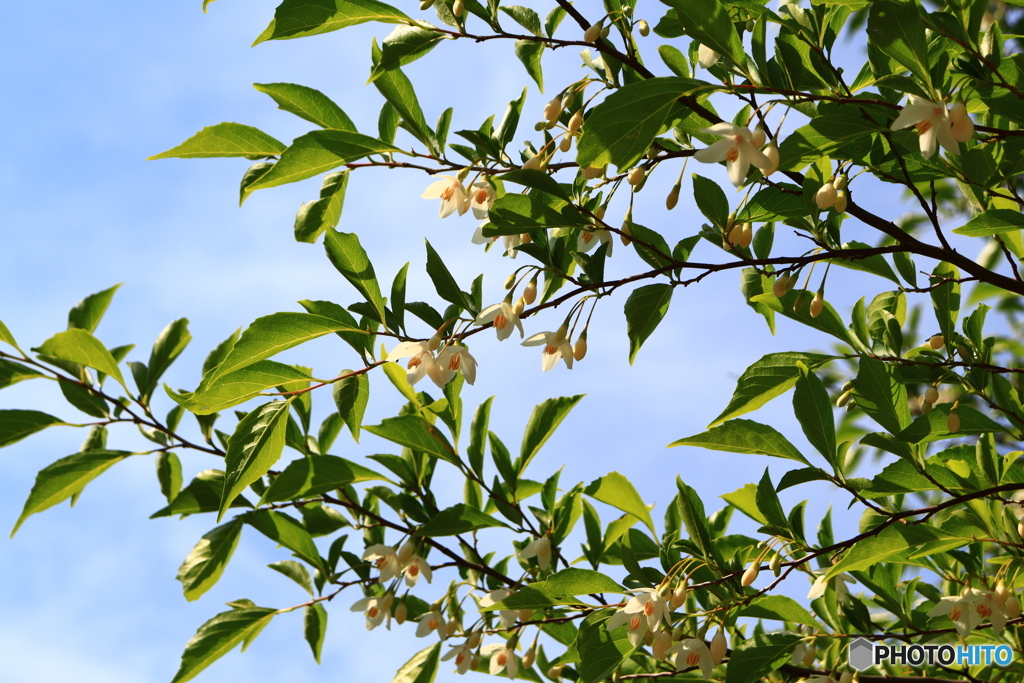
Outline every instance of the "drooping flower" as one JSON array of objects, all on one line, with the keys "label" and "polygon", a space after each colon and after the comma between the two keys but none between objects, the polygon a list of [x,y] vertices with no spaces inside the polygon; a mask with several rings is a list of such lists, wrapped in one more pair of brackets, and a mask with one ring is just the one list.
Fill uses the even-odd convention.
[{"label": "drooping flower", "polygon": [[956,102],[951,107],[948,114],[951,123],[951,127],[953,138],[960,142],[967,142],[973,137],[974,131],[974,124],[967,112],[965,105],[961,102]]},{"label": "drooping flower", "polygon": [[698,65],[706,70],[718,62],[721,55],[711,48],[703,44],[701,44],[698,49]]},{"label": "drooping flower", "polygon": [[467,642],[460,645],[454,645],[446,654],[441,657],[441,661],[447,661],[454,658],[458,673],[463,676],[469,669],[472,663],[473,655],[472,649]]},{"label": "drooping flower", "polygon": [[712,640],[709,649],[713,661],[716,665],[721,664],[728,650],[728,642],[723,629],[719,628]]},{"label": "drooping flower", "polygon": [[[913,126],[918,130],[920,152],[925,159],[929,159],[936,153],[939,144],[953,154],[959,154],[958,140],[952,131],[953,122],[944,103],[938,103],[910,94],[909,102],[902,110],[891,126],[891,130],[899,130]],[[958,129],[962,134],[967,130],[963,118],[968,119],[965,108],[962,113],[957,112],[957,122],[961,125]],[[973,123],[970,123],[970,131],[973,136]]]},{"label": "drooping flower", "polygon": [[[502,236],[504,246],[507,254],[510,258],[515,259],[518,252],[516,248],[522,243],[521,233],[520,234],[506,235]],[[492,242],[497,240],[499,236],[489,237],[483,235],[483,228],[489,224],[489,220],[484,220],[477,227],[472,238],[473,244],[487,244],[489,240]]]},{"label": "drooping flower", "polygon": [[522,342],[523,346],[532,346],[543,345],[542,364],[542,370],[547,371],[553,368],[557,363],[559,359],[563,359],[570,370],[572,368],[573,356],[572,346],[566,338],[567,329],[564,324],[554,332],[542,332],[534,335]]},{"label": "drooping flower", "polygon": [[926,613],[931,617],[946,615],[953,621],[960,636],[966,637],[978,626],[987,620],[991,622],[994,633],[998,636],[1001,632],[1008,618],[1005,606],[999,603],[992,592],[973,588],[965,590],[962,595],[944,597]]},{"label": "drooping flower", "polygon": [[494,189],[487,181],[481,180],[473,183],[469,194],[470,203],[474,216],[478,219],[486,219],[490,208],[495,198],[496,194]]},{"label": "drooping flower", "polygon": [[626,604],[621,611],[627,614],[634,614],[641,613],[646,618],[648,629],[654,632],[660,630],[662,620],[670,623],[670,607],[665,598],[664,591],[668,588],[640,588],[632,590],[635,594]]},{"label": "drooping flower", "polygon": [[386,628],[390,629],[390,619],[391,617],[389,608],[385,605],[386,599],[375,597],[364,597],[352,605],[350,609],[354,612],[364,611],[366,630],[371,630],[383,623],[385,623]]},{"label": "drooping flower", "polygon": [[516,314],[513,305],[508,300],[489,306],[481,311],[474,323],[480,325],[491,323],[497,334],[498,340],[503,340],[509,337],[514,329],[518,329],[521,337],[524,337],[524,331],[518,314]]},{"label": "drooping flower", "polygon": [[428,374],[433,375],[434,367],[436,363],[432,352],[429,347],[429,342],[421,341],[414,342],[408,341],[399,343],[389,354],[388,360],[393,360],[404,358],[409,358],[407,365],[407,379],[410,384],[414,384]]},{"label": "drooping flower", "polygon": [[724,138],[715,142],[710,146],[695,153],[693,158],[703,163],[717,163],[725,160],[731,182],[737,187],[742,185],[751,164],[765,171],[773,168],[773,162],[753,144],[753,133],[747,128],[723,122],[701,130],[702,132],[716,135]]},{"label": "drooping flower", "polygon": [[432,631],[436,631],[443,642],[447,637],[447,622],[436,607],[419,618],[416,633],[416,637],[423,637],[427,635]]},{"label": "drooping flower", "polygon": [[466,381],[471,385],[475,382],[477,362],[465,346],[451,342],[439,353],[435,363],[436,375],[431,373],[431,378],[439,388],[443,388],[454,377],[457,372],[461,370]]},{"label": "drooping flower", "polygon": [[540,537],[523,548],[520,552],[520,556],[525,559],[536,557],[539,565],[542,570],[546,570],[550,568],[552,556],[551,540],[546,537]]},{"label": "drooping flower", "polygon": [[[648,628],[647,621],[641,613],[628,613],[623,610],[618,610],[606,621],[606,627],[608,631],[613,631],[624,624],[627,626],[627,636],[630,642],[634,647],[638,647],[644,640],[648,632]],[[667,647],[665,651],[667,654]]]},{"label": "drooping flower", "polygon": [[845,573],[840,573],[828,580],[825,579],[825,572],[823,572],[815,580],[807,596],[807,600],[813,600],[821,597],[824,593],[829,583],[831,582],[836,594],[836,598],[839,603],[849,603],[851,600],[846,583],[856,583],[854,578]]},{"label": "drooping flower", "polygon": [[439,211],[439,217],[444,218],[457,211],[460,215],[465,214],[470,207],[470,201],[462,185],[456,177],[442,175],[433,183],[427,187],[421,196],[428,199],[442,199]]},{"label": "drooping flower", "polygon": [[417,555],[413,555],[405,565],[402,571],[406,585],[411,588],[416,585],[418,580],[421,575],[430,584],[432,580],[432,571],[428,563],[422,558]]},{"label": "drooping flower", "polygon": [[489,671],[491,675],[496,675],[502,671],[506,671],[507,677],[514,680],[518,672],[519,664],[519,659],[512,648],[508,647],[507,643],[492,643],[484,646],[481,650],[482,654],[491,656],[489,667]]},{"label": "drooping flower", "polygon": [[588,252],[597,246],[602,243],[607,243],[606,256],[611,256],[613,244],[610,233],[605,229],[596,228],[592,230],[581,230],[578,237],[577,250],[583,252]]},{"label": "drooping flower", "polygon": [[361,559],[372,561],[374,565],[380,572],[380,579],[381,583],[385,583],[398,576],[401,571],[401,564],[398,559],[396,550],[393,547],[381,544],[375,544],[366,548]]},{"label": "drooping flower", "polygon": [[687,638],[669,648],[669,653],[675,653],[674,661],[676,672],[688,668],[699,667],[704,678],[709,679],[714,666],[711,654],[706,644],[701,640],[694,638]]},{"label": "drooping flower", "polygon": [[[485,596],[479,599],[478,603],[481,608],[488,608],[504,600],[512,594],[512,591],[508,589],[496,589],[491,591]],[[516,622],[518,611],[513,609],[508,609],[504,610],[498,610],[499,618],[503,628],[511,628]]]}]

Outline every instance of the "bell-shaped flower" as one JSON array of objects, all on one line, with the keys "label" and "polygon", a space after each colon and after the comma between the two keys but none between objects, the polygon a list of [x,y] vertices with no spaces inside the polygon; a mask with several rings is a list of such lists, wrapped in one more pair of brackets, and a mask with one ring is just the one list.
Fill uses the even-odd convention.
[{"label": "bell-shaped flower", "polygon": [[527,559],[536,557],[539,565],[542,570],[550,569],[552,556],[552,549],[550,540],[546,537],[540,537],[523,548],[520,552],[520,557]]},{"label": "bell-shaped flower", "polygon": [[948,116],[950,121],[953,138],[960,142],[966,142],[973,138],[974,130],[974,124],[967,112],[966,107],[962,102],[955,102],[949,110]]},{"label": "bell-shaped flower", "polygon": [[542,370],[547,371],[553,368],[557,363],[559,359],[563,359],[570,370],[573,360],[573,351],[571,343],[566,339],[567,329],[564,325],[554,332],[543,332],[533,335],[521,343],[525,346],[532,346],[543,345],[542,364]]},{"label": "bell-shaped flower", "polygon": [[721,55],[711,48],[701,43],[698,48],[698,65],[706,70],[718,62]]},{"label": "bell-shaped flower", "polygon": [[807,596],[807,600],[813,600],[821,597],[824,593],[829,583],[831,582],[836,594],[836,598],[839,603],[849,603],[851,600],[846,583],[856,583],[854,578],[845,573],[840,573],[828,580],[825,579],[826,572],[822,572],[815,580]]},{"label": "bell-shaped flower", "polygon": [[519,315],[515,313],[513,305],[510,301],[506,300],[489,306],[481,311],[474,323],[480,325],[491,323],[497,334],[498,340],[503,340],[509,337],[514,329],[518,329],[521,337],[525,335]]},{"label": "bell-shaped flower", "polygon": [[628,613],[623,610],[618,610],[606,621],[606,627],[608,631],[613,631],[624,624],[627,626],[627,636],[633,647],[638,647],[644,640],[648,632],[648,628],[647,621],[641,613]]},{"label": "bell-shaped flower", "polygon": [[446,384],[461,370],[466,381],[471,385],[475,383],[477,363],[466,347],[455,343],[450,343],[439,353],[435,363],[436,373],[431,373],[431,378],[439,388],[443,389]]},{"label": "bell-shaped flower", "polygon": [[404,358],[409,358],[407,365],[407,379],[411,386],[428,374],[433,376],[436,363],[432,352],[429,347],[429,342],[423,341],[406,341],[399,344],[389,353],[388,360],[393,360]]},{"label": "bell-shaped flower", "polygon": [[470,203],[474,216],[478,219],[486,219],[490,208],[495,198],[496,194],[494,189],[487,181],[481,180],[473,183],[469,195]]},{"label": "bell-shaped flower", "polygon": [[428,199],[442,199],[439,211],[439,217],[444,218],[457,211],[461,215],[470,209],[470,200],[458,179],[454,177],[442,175],[433,183],[427,187],[421,196]]},{"label": "bell-shaped flower", "polygon": [[361,559],[372,561],[374,565],[380,572],[380,582],[385,583],[400,574],[401,570],[401,564],[398,559],[397,552],[393,547],[381,544],[375,544],[366,548]]},{"label": "bell-shaped flower", "polygon": [[708,680],[715,665],[707,645],[701,640],[694,638],[687,638],[669,648],[669,653],[675,653],[674,665],[677,672],[688,668],[699,667],[704,678]]},{"label": "bell-shaped flower", "polygon": [[671,608],[666,600],[661,588],[642,588],[632,590],[635,594],[622,609],[623,613],[630,614],[642,613],[646,619],[649,630],[655,632],[660,629],[662,620],[670,622],[670,616]]},{"label": "bell-shaped flower", "polygon": [[415,586],[421,574],[428,584],[432,581],[432,571],[428,563],[422,558],[417,555],[412,555],[404,566],[402,570],[406,586],[411,587]]},{"label": "bell-shaped flower", "polygon": [[[944,103],[938,103],[910,94],[909,102],[902,110],[891,126],[891,130],[899,130],[913,126],[918,131],[920,152],[925,159],[930,159],[935,153],[939,144],[953,154],[959,154],[959,145],[952,129],[953,124]],[[971,134],[973,134],[973,124],[971,124]],[[966,118],[966,109],[962,114]]]},{"label": "bell-shaped flower", "polygon": [[774,168],[773,162],[753,144],[753,133],[747,128],[723,122],[701,130],[701,132],[717,135],[724,138],[715,142],[710,146],[695,153],[693,158],[703,163],[718,163],[725,160],[731,182],[737,187],[742,185],[751,164],[764,171]]},{"label": "bell-shaped flower", "polygon": [[460,645],[451,646],[451,650],[441,657],[441,661],[447,661],[454,658],[458,673],[463,676],[471,667],[473,657],[473,653],[472,649],[467,642]]},{"label": "bell-shaped flower", "polygon": [[364,611],[366,630],[371,630],[383,623],[385,623],[386,628],[390,629],[390,610],[385,604],[385,599],[376,597],[364,597],[352,605],[350,609],[354,612]]},{"label": "bell-shaped flower", "polygon": [[[487,608],[501,602],[511,595],[512,591],[508,589],[496,589],[491,591],[483,597],[479,599],[478,604],[480,608]],[[509,609],[505,610],[498,610],[500,622],[503,628],[511,628],[516,622],[518,611],[514,609]]]},{"label": "bell-shaped flower", "polygon": [[505,643],[494,643],[483,646],[481,653],[485,655],[490,655],[489,672],[493,676],[505,671],[509,679],[515,679],[518,672],[519,664],[519,659],[512,649]]},{"label": "bell-shaped flower", "polygon": [[577,250],[581,252],[589,252],[600,244],[604,243],[608,245],[606,251],[606,256],[611,256],[613,245],[612,237],[608,230],[604,229],[596,228],[592,230],[581,230],[578,237],[577,246]]},{"label": "bell-shaped flower", "polygon": [[436,631],[443,642],[447,637],[447,623],[443,615],[435,608],[420,617],[415,635],[418,637],[423,637],[427,635],[432,631]]},{"label": "bell-shaped flower", "polygon": [[966,637],[978,626],[986,621],[990,621],[996,635],[1000,634],[1008,618],[1005,606],[999,603],[992,592],[973,588],[965,590],[960,596],[945,596],[926,613],[932,617],[946,615],[954,622],[957,631],[962,637]]}]

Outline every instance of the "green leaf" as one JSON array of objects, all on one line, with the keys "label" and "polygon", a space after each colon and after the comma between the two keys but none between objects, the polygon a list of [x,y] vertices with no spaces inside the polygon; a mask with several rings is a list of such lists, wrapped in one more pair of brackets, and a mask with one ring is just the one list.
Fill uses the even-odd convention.
[{"label": "green leaf", "polygon": [[0,320],[0,340],[20,351],[21,350],[18,346],[13,336],[4,323]]},{"label": "green leaf", "polygon": [[[503,150],[512,140],[516,132],[521,116],[522,109],[526,99],[528,88],[524,87],[523,91],[518,99],[510,101],[502,118],[493,136],[499,148]],[[535,173],[543,176],[549,180],[553,180],[546,174],[536,171]],[[552,183],[557,186],[558,182]],[[502,176],[503,179],[507,176]]]},{"label": "green leaf", "polygon": [[774,486],[771,481],[768,468],[767,467],[756,489],[755,500],[757,507],[767,520],[767,525],[773,528],[772,534],[793,536],[789,531],[789,525]]},{"label": "green leaf", "polygon": [[290,462],[284,470],[274,477],[270,485],[262,495],[261,504],[292,500],[304,497],[313,497],[360,482],[377,480],[392,483],[390,479],[372,470],[340,457],[331,455],[323,455],[313,458],[301,458]]},{"label": "green leaf", "polygon": [[826,579],[831,578],[840,573],[867,569],[877,564],[900,560],[908,551],[910,544],[906,538],[893,526],[889,526],[877,534],[859,541],[843,555],[839,561],[828,569]]},{"label": "green leaf", "polygon": [[[852,258],[848,259],[836,258],[832,262],[840,266],[851,269],[871,273],[890,280],[899,286],[900,282],[884,257],[880,255],[874,255],[866,258]],[[842,250],[853,249],[872,249],[870,245],[861,242],[851,241],[842,245]]]},{"label": "green leaf", "polygon": [[270,96],[278,105],[279,109],[286,111],[326,129],[342,130],[356,132],[356,126],[342,109],[328,97],[318,90],[305,86],[287,83],[273,83],[261,84],[257,83],[252,86],[257,90]]},{"label": "green leaf", "polygon": [[31,515],[49,508],[69,498],[78,496],[87,484],[105,471],[114,464],[130,456],[132,452],[124,451],[94,450],[77,453],[60,459],[39,471],[22,511],[11,533],[12,538],[24,521]]},{"label": "green leaf", "polygon": [[757,486],[751,482],[736,490],[736,491],[719,496],[749,517],[762,525],[768,524],[768,521],[764,514],[759,508],[757,502]]},{"label": "green leaf", "polygon": [[742,68],[746,63],[746,58],[740,37],[728,12],[719,0],[663,0],[674,9],[673,17],[678,23],[680,29],[699,43],[705,45],[721,55],[726,56]]},{"label": "green leaf", "polygon": [[354,439],[358,443],[362,422],[369,396],[369,380],[366,373],[352,374],[350,370],[343,370],[341,375],[350,375],[334,383],[332,390],[332,395],[339,413],[349,428]]},{"label": "green leaf", "polygon": [[31,410],[9,409],[0,411],[0,448],[12,444],[50,426],[56,425],[67,424],[58,418],[43,412]]},{"label": "green leaf", "polygon": [[538,86],[538,90],[543,94],[543,75],[541,61],[542,54],[545,47],[543,43],[537,41],[521,39],[516,41],[514,48],[515,54],[524,66],[528,74]]},{"label": "green leaf", "polygon": [[[827,333],[852,346],[853,341],[843,321],[829,302],[825,300],[823,309],[818,317],[812,317],[809,311],[813,293],[805,290],[792,290],[780,298],[769,292],[751,297],[750,301],[757,303],[765,303],[773,310],[814,329]],[[798,297],[802,298],[802,306],[799,311],[794,310]]]},{"label": "green leaf", "polygon": [[182,476],[182,469],[180,460],[174,452],[166,451],[158,455],[156,463],[157,475],[162,493],[170,504],[180,492],[183,481]]},{"label": "green leaf", "polygon": [[561,397],[548,399],[536,406],[532,412],[526,426],[521,446],[521,453],[517,464],[518,474],[522,474],[532,460],[568,414],[583,397],[583,394],[570,397]]},{"label": "green leaf", "polygon": [[927,415],[921,415],[911,424],[895,435],[898,439],[911,443],[928,443],[963,436],[1005,432],[1005,428],[982,413],[967,405],[961,405],[956,409],[960,420],[960,429],[954,433],[949,432],[946,427],[951,404],[939,404]]},{"label": "green leaf", "polygon": [[527,7],[515,5],[507,5],[499,7],[500,11],[504,12],[514,19],[517,23],[531,33],[539,37],[542,36],[542,30],[540,18],[536,11]]},{"label": "green leaf", "polygon": [[28,366],[3,359],[0,359],[0,389],[8,387],[28,379],[39,378],[48,376],[38,370]]},{"label": "green leaf", "polygon": [[490,411],[494,397],[492,396],[478,406],[474,414],[470,429],[470,443],[467,449],[467,457],[473,471],[479,477],[483,477],[484,451],[487,441]]},{"label": "green leaf", "polygon": [[474,314],[478,313],[471,297],[463,292],[443,261],[427,240],[425,240],[427,256],[426,269],[439,296],[448,301]]},{"label": "green leaf", "polygon": [[267,40],[290,39],[321,34],[372,21],[384,23],[407,23],[411,21],[404,13],[391,6],[376,0],[285,0],[275,9],[275,18],[253,44],[254,46]]},{"label": "green leaf", "polygon": [[733,419],[700,434],[683,438],[669,444],[670,447],[684,445],[729,452],[746,453],[771,456],[795,460],[808,465],[810,464],[802,454],[780,433],[770,426],[744,419]]},{"label": "green leaf", "polygon": [[115,359],[102,343],[86,330],[80,329],[71,329],[58,333],[43,343],[36,351],[52,357],[90,367],[114,378],[127,390],[123,377]]},{"label": "green leaf", "polygon": [[725,683],[755,683],[788,662],[796,645],[800,640],[799,636],[787,634],[773,634],[765,636],[759,636],[746,641],[731,652],[726,674]]},{"label": "green leaf", "polygon": [[459,503],[438,513],[415,532],[415,535],[428,537],[451,536],[489,527],[505,526],[502,522],[472,507]]},{"label": "green leaf", "polygon": [[241,419],[229,441],[225,459],[225,476],[223,493],[218,514],[218,522],[237,495],[254,482],[259,479],[277,462],[283,451],[290,404],[289,400],[270,402],[255,409]]},{"label": "green leaf", "polygon": [[373,67],[367,83],[371,83],[387,71],[410,63],[429,53],[440,41],[444,39],[445,35],[437,30],[427,29],[417,26],[398,25],[383,42],[380,59]]},{"label": "green leaf", "polygon": [[792,598],[780,595],[766,595],[754,599],[747,605],[739,610],[735,616],[740,617],[750,617],[760,619],[769,619],[806,625],[816,629],[820,625],[807,610]]},{"label": "green leaf", "polygon": [[694,199],[701,213],[716,226],[723,228],[727,225],[729,212],[729,204],[725,193],[717,183],[694,173],[692,177]]},{"label": "green leaf", "polygon": [[[223,491],[224,471],[211,469],[199,472],[189,485],[182,489],[170,504],[153,514],[150,518],[155,518],[176,515],[186,515],[217,511],[220,506]],[[230,507],[252,507],[251,503],[242,496],[238,496],[232,503]]]},{"label": "green leaf", "polygon": [[286,390],[295,390],[308,383],[310,376],[305,372],[293,366],[267,360],[263,360],[209,381],[204,380],[194,393],[170,394],[173,399],[190,411],[198,415],[211,414],[242,403],[249,400],[270,388],[282,387]]},{"label": "green leaf", "polygon": [[954,233],[971,237],[981,237],[1001,234],[1024,228],[1024,214],[1012,209],[990,209],[973,217],[961,227],[953,229]]},{"label": "green leaf", "polygon": [[836,434],[831,400],[820,379],[812,372],[807,372],[797,380],[793,401],[794,412],[809,443],[817,449],[834,468],[836,465]]},{"label": "green leaf", "polygon": [[879,360],[869,357],[861,357],[859,371],[853,387],[856,404],[891,434],[897,434],[910,424],[910,416],[905,387],[889,365]]},{"label": "green leaf", "polygon": [[574,644],[580,658],[577,670],[581,683],[596,683],[603,680],[636,650],[629,641],[625,624],[610,633],[606,627],[607,619],[612,615],[612,610],[601,610],[591,614],[582,622]]},{"label": "green leaf", "polygon": [[310,132],[297,138],[281,154],[279,161],[255,182],[247,188],[248,192],[300,181],[370,155],[400,151],[399,149],[375,138],[347,130],[319,130]]},{"label": "green leaf", "polygon": [[708,427],[714,427],[732,418],[754,411],[790,389],[801,375],[800,364],[805,365],[808,369],[813,370],[832,360],[832,356],[811,353],[786,352],[767,354],[746,369],[737,382],[737,386],[727,407]]},{"label": "green leaf", "polygon": [[270,608],[248,607],[240,609],[234,609],[218,614],[203,624],[185,646],[181,664],[171,683],[184,683],[192,679],[213,662],[244,641],[248,644],[268,623],[278,611]]},{"label": "green leaf", "polygon": [[326,633],[328,614],[322,603],[319,602],[305,607],[303,620],[304,636],[311,648],[317,665],[321,663],[321,653]]},{"label": "green leaf", "polygon": [[961,294],[960,296],[959,270],[955,266],[941,261],[932,271],[932,276],[929,280],[932,286],[931,297],[936,318],[945,340],[953,340],[956,332],[956,325],[959,315]]},{"label": "green leaf", "polygon": [[147,160],[170,158],[194,158],[235,157],[258,158],[278,155],[284,151],[285,145],[277,140],[256,128],[236,123],[225,122],[217,125],[206,127],[181,144],[157,155],[151,156]]},{"label": "green leaf", "polygon": [[68,321],[68,329],[82,329],[93,334],[110,304],[115,293],[121,285],[117,284],[110,288],[86,297],[81,301],[69,312]]},{"label": "green leaf", "polygon": [[928,55],[928,43],[925,32],[925,27],[916,4],[876,1],[871,4],[868,20],[868,31],[871,36],[872,45],[908,69],[925,85],[931,85],[930,70],[931,61]]},{"label": "green leaf", "polygon": [[814,118],[811,122],[795,131],[782,142],[779,149],[780,157],[779,171],[800,171],[808,164],[824,156],[856,156],[852,154],[841,154],[870,144],[870,133],[886,130],[864,117],[842,114],[826,114]]},{"label": "green leaf", "polygon": [[240,516],[241,520],[253,527],[278,544],[292,551],[297,556],[311,565],[324,570],[323,563],[312,537],[306,529],[297,521],[288,515],[277,511],[261,509]]},{"label": "green leaf", "polygon": [[654,139],[664,128],[679,97],[694,92],[703,85],[699,81],[674,77],[659,77],[628,84],[612,93],[602,102],[591,110],[578,143],[577,163],[584,168],[591,166],[600,167],[611,162],[621,170],[631,167],[646,153]]},{"label": "green leaf", "polygon": [[383,419],[380,425],[364,426],[364,430],[391,441],[440,458],[454,464],[459,462],[458,457],[441,433],[418,416],[414,415],[405,415],[397,417]]},{"label": "green leaf", "polygon": [[356,234],[339,232],[328,228],[325,234],[324,245],[329,259],[338,271],[360,292],[367,302],[371,304],[378,315],[378,322],[385,323],[385,303],[372,265]]},{"label": "green leaf", "polygon": [[417,653],[400,668],[391,683],[433,683],[437,673],[441,643],[437,643]]},{"label": "green leaf", "polygon": [[496,199],[492,205],[489,214],[491,225],[484,228],[483,234],[488,237],[509,234],[516,234],[540,227],[557,227],[582,226],[586,224],[586,219],[554,195],[535,193],[525,195],[521,194],[508,193]]},{"label": "green leaf", "polygon": [[635,517],[644,523],[653,534],[657,536],[648,508],[632,483],[624,476],[617,472],[612,472],[595,480],[582,492],[590,497],[612,506]]},{"label": "green leaf", "polygon": [[678,475],[676,480],[678,495],[675,500],[681,517],[690,539],[701,551],[705,559],[716,564],[721,564],[720,556],[712,542],[704,506],[699,496],[695,490],[684,483]]},{"label": "green leaf", "polygon": [[181,582],[186,600],[191,601],[196,600],[216,584],[233,554],[241,535],[242,521],[236,518],[223,525],[216,527],[204,535],[189,553],[180,567],[176,578]]},{"label": "green leaf", "polygon": [[632,291],[626,301],[624,308],[627,325],[627,333],[630,343],[629,363],[633,364],[637,353],[642,345],[662,320],[667,312],[671,300],[673,287],[668,284],[660,283],[640,287]]},{"label": "green leaf", "polygon": [[317,200],[305,203],[300,208],[296,215],[294,227],[294,234],[297,242],[314,243],[320,235],[328,228],[335,228],[340,220],[350,172],[346,169],[325,176],[321,185],[320,196]]},{"label": "green leaf", "polygon": [[554,597],[564,597],[605,593],[624,593],[623,587],[603,573],[580,568],[571,567],[556,572],[543,582],[544,590]]},{"label": "green leaf", "polygon": [[432,153],[439,154],[433,132],[428,126],[412,84],[408,77],[397,67],[381,74],[373,81],[373,85],[381,94],[400,114],[402,125],[420,141],[428,147]]},{"label": "green leaf", "polygon": [[182,318],[171,322],[162,330],[154,343],[147,366],[145,386],[139,387],[140,395],[147,398],[151,396],[163,374],[185,349],[192,338],[188,330],[188,319]]}]

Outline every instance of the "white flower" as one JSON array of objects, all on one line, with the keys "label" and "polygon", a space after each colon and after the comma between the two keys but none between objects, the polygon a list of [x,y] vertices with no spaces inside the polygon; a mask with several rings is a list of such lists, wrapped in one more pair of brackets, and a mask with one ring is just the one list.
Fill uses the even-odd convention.
[{"label": "white flower", "polygon": [[822,596],[825,592],[829,581],[833,581],[833,587],[835,591],[837,602],[842,603],[849,603],[851,600],[846,583],[856,583],[854,578],[845,573],[840,573],[829,580],[825,580],[825,576],[826,572],[823,571],[815,580],[807,596],[807,600],[813,600]]},{"label": "white flower", "polygon": [[703,44],[700,44],[698,50],[698,65],[706,70],[718,62],[720,58],[719,54],[711,48]]},{"label": "white flower", "polygon": [[470,189],[470,203],[474,216],[478,219],[485,219],[496,195],[494,188],[486,181],[481,180],[474,182]]},{"label": "white flower", "polygon": [[544,345],[542,357],[542,370],[547,371],[553,368],[557,363],[559,359],[563,359],[570,370],[572,366],[573,358],[572,346],[566,338],[567,329],[564,325],[554,332],[542,332],[534,335],[522,342],[524,346]]},{"label": "white flower", "polygon": [[422,341],[416,342],[407,341],[399,343],[389,354],[387,359],[392,361],[402,358],[409,358],[407,365],[407,379],[411,386],[428,374],[432,376],[436,373],[435,368],[436,362],[432,352],[429,348],[429,342]]},{"label": "white flower", "polygon": [[446,639],[447,633],[446,621],[441,613],[435,608],[421,616],[418,622],[418,626],[416,632],[416,637],[423,637],[427,635],[432,631],[436,631],[442,641]]},{"label": "white flower", "polygon": [[952,106],[948,114],[951,123],[951,127],[953,138],[960,142],[967,142],[973,137],[974,131],[974,125],[967,112],[965,105],[961,102],[956,102]]},{"label": "white flower", "polygon": [[466,673],[469,669],[472,663],[473,655],[472,649],[467,642],[460,645],[452,646],[448,653],[441,657],[441,661],[447,661],[455,657],[455,663],[457,667],[457,672],[461,675]]},{"label": "white flower", "polygon": [[605,229],[596,228],[592,230],[581,230],[578,237],[577,250],[583,252],[589,252],[601,243],[607,243],[606,256],[611,256],[613,244],[610,233]]},{"label": "white flower", "polygon": [[962,637],[966,637],[978,626],[987,620],[991,621],[994,633],[998,636],[1001,632],[1008,618],[1004,605],[1000,605],[991,591],[985,591],[971,587],[959,596],[945,596],[927,613],[930,617],[946,615],[954,622],[957,631]]},{"label": "white flower", "polygon": [[539,565],[542,570],[546,570],[550,568],[552,556],[552,550],[550,540],[546,537],[542,537],[535,540],[523,548],[520,552],[521,557],[527,559],[536,557]]},{"label": "white flower", "polygon": [[[627,624],[627,636],[633,647],[637,647],[643,642],[648,630],[647,622],[643,615],[638,613],[629,614],[623,610],[617,610],[606,623],[606,627],[608,631],[613,631],[624,624]],[[669,648],[665,648],[665,654]]]},{"label": "white flower", "polygon": [[631,591],[636,593],[621,610],[628,614],[642,613],[647,620],[647,626],[653,633],[660,629],[662,619],[669,623],[671,610],[660,588],[642,588]]},{"label": "white flower", "polygon": [[705,133],[713,134],[724,138],[695,153],[694,158],[703,163],[717,163],[725,160],[731,182],[737,187],[741,186],[751,164],[765,171],[773,168],[773,162],[752,143],[753,135],[749,129],[722,122],[701,130]]},{"label": "white flower", "polygon": [[373,561],[375,567],[380,570],[380,582],[385,583],[398,576],[401,571],[401,564],[398,559],[396,550],[393,547],[381,544],[375,544],[366,548],[361,559]]},{"label": "white flower", "polygon": [[481,650],[482,654],[491,656],[489,667],[489,671],[491,675],[496,675],[502,671],[506,671],[508,678],[514,679],[518,673],[519,659],[511,648],[502,643],[493,643],[484,646]]},{"label": "white flower", "polygon": [[522,338],[525,334],[518,314],[515,313],[513,305],[508,300],[489,306],[481,311],[474,323],[480,325],[492,323],[499,340],[503,340],[509,337],[514,329],[518,329]]},{"label": "white flower", "polygon": [[669,648],[669,653],[675,653],[675,668],[678,672],[685,668],[700,667],[704,679],[709,679],[714,666],[710,651],[703,641],[695,638],[687,638]]},{"label": "white flower", "polygon": [[412,555],[402,570],[405,582],[408,587],[414,587],[416,584],[421,574],[429,584],[432,580],[432,572],[428,563],[422,558],[417,555]]},{"label": "white flower", "polygon": [[368,631],[373,629],[383,622],[389,630],[390,628],[390,611],[385,604],[385,599],[374,597],[365,597],[352,605],[350,609],[354,612],[363,611],[366,619],[365,624]]},{"label": "white flower", "polygon": [[442,175],[433,183],[427,187],[421,196],[428,199],[442,199],[439,211],[439,217],[444,218],[457,211],[460,215],[465,214],[470,207],[470,202],[464,189],[456,177]]},{"label": "white flower", "polygon": [[[490,607],[504,600],[512,594],[512,591],[508,589],[497,589],[490,592],[478,601],[479,607],[484,608]],[[515,624],[518,613],[515,609],[507,610],[498,610],[501,624],[503,628],[510,628]]]},{"label": "white flower", "polygon": [[1022,505],[1022,501],[1024,501],[1024,489],[1017,491],[1011,496],[1012,503],[1007,504],[1006,507],[1008,508],[1014,513],[1018,520],[1024,520],[1024,505]]},{"label": "white flower", "polygon": [[471,385],[475,383],[477,362],[465,346],[454,343],[450,343],[439,353],[436,362],[436,375],[431,373],[431,378],[439,388],[443,388],[455,376],[456,372],[461,370],[466,381]]},{"label": "white flower", "polygon": [[[951,119],[944,103],[936,103],[914,95],[909,95],[909,103],[902,110],[891,126],[891,130],[898,130],[913,126],[917,128],[920,151],[925,160],[931,158],[935,153],[939,144],[953,154],[959,154],[958,140],[953,133]],[[961,132],[966,127],[962,122],[962,117],[967,117],[965,108],[962,114],[957,114]],[[971,134],[973,134],[973,124],[971,124]]]}]

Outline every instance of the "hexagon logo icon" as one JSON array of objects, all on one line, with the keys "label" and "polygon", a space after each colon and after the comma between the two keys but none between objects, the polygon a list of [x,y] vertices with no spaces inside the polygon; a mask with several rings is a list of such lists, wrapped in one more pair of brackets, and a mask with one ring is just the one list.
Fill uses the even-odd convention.
[{"label": "hexagon logo icon", "polygon": [[849,644],[848,653],[848,662],[849,666],[859,671],[863,671],[873,665],[874,661],[874,647],[871,642],[863,638],[858,638]]}]

